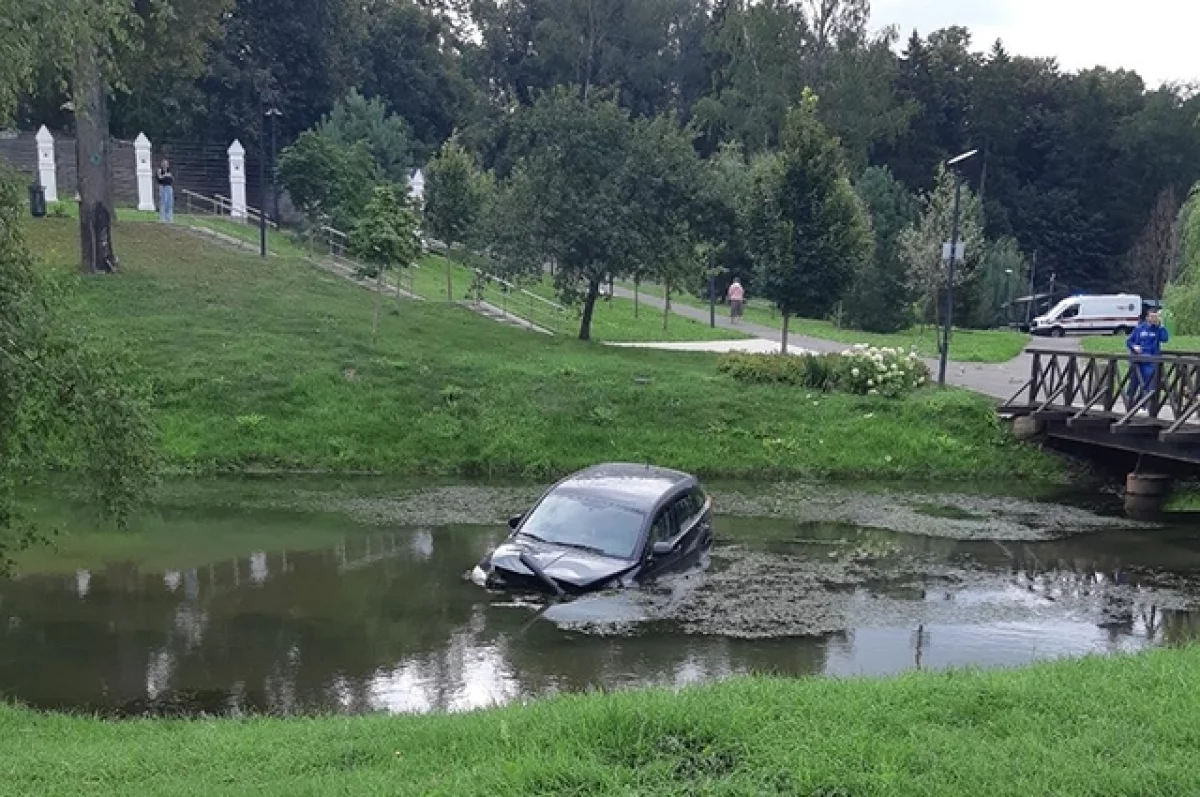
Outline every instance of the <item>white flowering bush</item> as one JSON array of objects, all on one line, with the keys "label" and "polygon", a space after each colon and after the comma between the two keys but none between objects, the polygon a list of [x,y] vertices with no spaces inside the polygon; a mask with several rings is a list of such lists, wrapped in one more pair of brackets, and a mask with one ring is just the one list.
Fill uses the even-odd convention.
[{"label": "white flowering bush", "polygon": [[897,397],[908,394],[925,384],[929,377],[929,369],[915,352],[897,348],[873,347],[863,344],[844,351],[838,356],[839,364],[836,382],[841,390],[861,395],[880,395],[888,397]]}]

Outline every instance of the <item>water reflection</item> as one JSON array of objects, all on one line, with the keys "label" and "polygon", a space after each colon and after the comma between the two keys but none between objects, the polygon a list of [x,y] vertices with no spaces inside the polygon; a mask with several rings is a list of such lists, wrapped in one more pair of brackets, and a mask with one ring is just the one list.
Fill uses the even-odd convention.
[{"label": "water reflection", "polygon": [[[38,706],[120,712],[342,712],[464,710],[557,693],[647,685],[681,686],[751,672],[794,674],[874,674],[965,665],[1015,666],[1036,658],[1138,649],[1149,644],[1177,644],[1198,636],[1200,619],[1186,607],[1200,563],[1200,545],[1190,533],[1175,532],[1135,545],[1117,532],[1055,543],[1005,544],[918,538],[844,527],[799,527],[775,521],[728,521],[723,532],[743,546],[820,558],[840,550],[874,574],[845,594],[846,632],[825,637],[755,640],[683,635],[655,625],[629,636],[601,636],[565,631],[548,620],[532,621],[529,606],[490,598],[462,579],[462,573],[501,538],[502,528],[347,530],[334,544],[311,550],[253,550],[238,558],[172,569],[142,569],[119,561],[65,575],[34,574],[0,585],[0,694]],[[605,604],[568,604],[562,611],[622,612],[620,596]]]}]

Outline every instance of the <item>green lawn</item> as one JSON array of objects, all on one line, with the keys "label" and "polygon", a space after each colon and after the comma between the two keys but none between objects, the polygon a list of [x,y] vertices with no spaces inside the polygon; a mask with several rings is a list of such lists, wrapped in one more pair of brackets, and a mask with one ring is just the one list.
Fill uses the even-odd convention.
[{"label": "green lawn", "polygon": [[[195,471],[239,470],[251,467],[381,471],[414,474],[549,476],[609,458],[653,462],[713,475],[950,478],[1058,477],[1062,466],[1038,450],[1010,442],[985,399],[959,391],[925,391],[908,400],[814,394],[779,386],[745,386],[717,372],[715,355],[619,349],[511,329],[444,302],[403,302],[395,314],[387,302],[377,345],[369,340],[373,295],[300,259],[267,258],[206,242],[169,225],[123,223],[114,231],[123,274],[83,279],[69,312],[136,358],[153,384],[155,414],[167,465]],[[73,271],[77,257],[76,226],[60,219],[30,222],[34,246],[51,263]]]},{"label": "green lawn", "polygon": [[[1127,354],[1126,337],[1121,335],[1107,335],[1103,336],[1087,336],[1082,338],[1082,347],[1085,352],[1096,353],[1112,353]],[[1169,341],[1164,347],[1164,351],[1187,352],[1200,352],[1200,336],[1172,336]]]},{"label": "green lawn", "polygon": [[[896,334],[879,334],[839,327],[828,321],[792,317],[789,324],[789,333],[845,343],[849,345],[860,344],[916,350],[925,357],[938,357],[937,333],[932,327],[914,328]],[[1019,355],[1031,339],[1027,334],[1009,330],[982,330],[954,329],[951,340],[951,358],[956,361],[993,363],[1006,362]],[[779,330],[782,326],[781,316],[763,303],[753,301],[745,308],[744,317],[746,321]],[[686,293],[672,297],[672,302],[707,309],[708,301]],[[639,289],[642,294],[661,298],[663,294],[661,287],[653,284],[642,284]],[[722,305],[717,308],[718,315],[728,315],[728,307]],[[633,290],[632,284],[625,284],[626,288]]]},{"label": "green lawn", "polygon": [[243,795],[351,794],[424,795],[769,795],[917,797],[1031,797],[1099,797],[1200,794],[1196,751],[1200,741],[1200,649],[1192,648],[1047,664],[1014,671],[919,673],[888,679],[740,679],[702,688],[572,696],[466,715],[116,722],[0,706],[0,777],[8,794]]}]

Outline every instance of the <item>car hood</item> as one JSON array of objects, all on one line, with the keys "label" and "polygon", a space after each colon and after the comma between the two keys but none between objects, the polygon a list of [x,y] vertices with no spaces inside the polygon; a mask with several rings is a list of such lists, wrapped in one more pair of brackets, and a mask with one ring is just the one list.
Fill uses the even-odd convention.
[{"label": "car hood", "polygon": [[521,560],[522,553],[529,556],[549,577],[560,583],[578,588],[585,588],[623,574],[635,567],[637,563],[532,540],[508,540],[497,547],[490,557],[491,566],[522,575],[536,576]]}]

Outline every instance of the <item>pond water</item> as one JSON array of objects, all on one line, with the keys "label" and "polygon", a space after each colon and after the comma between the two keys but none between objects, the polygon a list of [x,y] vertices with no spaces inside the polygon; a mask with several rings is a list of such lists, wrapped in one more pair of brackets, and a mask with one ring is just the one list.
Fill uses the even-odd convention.
[{"label": "pond water", "polygon": [[[679,686],[745,673],[857,675],[968,665],[1011,666],[1056,656],[1125,651],[1191,640],[1200,628],[1200,529],[1188,522],[1160,528],[1138,527],[1076,507],[1022,505],[1013,511],[1032,533],[991,540],[972,530],[981,511],[997,519],[1004,511],[988,504],[956,508],[937,497],[897,500],[897,515],[929,516],[935,535],[790,515],[786,507],[769,517],[718,516],[716,546],[706,569],[669,577],[650,587],[552,605],[486,593],[463,576],[507,531],[500,523],[424,525],[365,518],[363,513],[210,505],[161,509],[130,534],[69,529],[57,552],[29,556],[17,578],[0,582],[0,696],[39,707],[127,715],[465,710],[564,692],[656,685]],[[1085,534],[1060,537],[1063,513],[1090,527]]]}]

